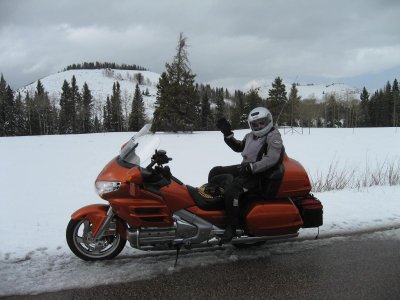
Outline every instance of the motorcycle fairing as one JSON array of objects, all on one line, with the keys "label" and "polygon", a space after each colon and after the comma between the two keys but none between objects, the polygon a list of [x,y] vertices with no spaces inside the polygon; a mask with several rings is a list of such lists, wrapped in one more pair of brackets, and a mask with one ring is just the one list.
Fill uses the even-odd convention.
[{"label": "motorcycle fairing", "polygon": [[173,212],[190,207],[196,205],[188,190],[186,185],[181,184],[171,179],[171,184],[161,188],[160,192],[166,203],[171,210]]},{"label": "motorcycle fairing", "polygon": [[142,196],[134,199],[124,198],[120,198],[110,199],[109,201],[116,214],[133,228],[148,227],[167,227],[172,225],[173,223],[172,215],[164,200],[156,195],[146,198],[145,194],[142,194]]}]

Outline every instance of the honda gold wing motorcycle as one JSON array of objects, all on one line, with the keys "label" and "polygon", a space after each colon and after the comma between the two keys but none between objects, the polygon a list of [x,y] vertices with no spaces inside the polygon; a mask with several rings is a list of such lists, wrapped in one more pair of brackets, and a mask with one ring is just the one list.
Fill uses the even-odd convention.
[{"label": "honda gold wing motorcycle", "polygon": [[[122,251],[128,241],[132,247],[141,250],[178,250],[177,255],[182,247],[189,249],[199,247],[209,247],[221,245],[221,237],[225,230],[225,216],[223,194],[223,186],[209,190],[207,184],[197,188],[185,184],[173,176],[167,164],[171,159],[164,150],[156,150],[160,140],[154,135],[148,133],[151,125],[147,125],[121,148],[120,154],[109,162],[98,176],[95,182],[96,192],[109,204],[94,204],[83,207],[73,213],[66,230],[66,237],[69,247],[74,254],[83,260],[94,261],[114,258]],[[271,240],[286,239],[297,237],[301,228],[318,227],[322,224],[322,206],[320,201],[310,194],[311,186],[307,173],[300,163],[285,154],[282,164],[269,175],[262,193],[244,193],[240,200],[241,218],[241,229],[237,230],[236,235],[229,243],[239,248],[259,245]]]}]

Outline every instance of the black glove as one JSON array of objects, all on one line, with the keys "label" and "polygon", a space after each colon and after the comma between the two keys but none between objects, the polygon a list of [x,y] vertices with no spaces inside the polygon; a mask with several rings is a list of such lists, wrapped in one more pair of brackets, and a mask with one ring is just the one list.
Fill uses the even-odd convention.
[{"label": "black glove", "polygon": [[244,163],[238,166],[239,170],[239,174],[242,176],[249,176],[253,174],[252,170],[251,163]]},{"label": "black glove", "polygon": [[234,133],[231,130],[231,126],[229,122],[223,117],[218,120],[216,124],[217,128],[225,135],[223,136],[228,136]]}]

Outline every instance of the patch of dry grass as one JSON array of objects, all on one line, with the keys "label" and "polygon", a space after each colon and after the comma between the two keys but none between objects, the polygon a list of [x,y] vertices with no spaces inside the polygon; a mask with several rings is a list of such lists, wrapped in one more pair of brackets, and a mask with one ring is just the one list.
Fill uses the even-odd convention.
[{"label": "patch of dry grass", "polygon": [[400,185],[400,159],[398,158],[391,161],[387,160],[382,163],[375,163],[375,166],[371,167],[371,164],[367,161],[365,168],[360,171],[360,168],[347,166],[339,167],[339,161],[333,161],[326,173],[318,172],[314,177],[310,176],[311,183],[314,192],[320,192],[345,189],[347,188],[359,190],[366,187],[389,185]]}]

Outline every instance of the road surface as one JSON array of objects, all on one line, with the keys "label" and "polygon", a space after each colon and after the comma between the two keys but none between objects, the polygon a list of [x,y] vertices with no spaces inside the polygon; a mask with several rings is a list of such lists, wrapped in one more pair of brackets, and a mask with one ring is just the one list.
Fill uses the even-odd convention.
[{"label": "road surface", "polygon": [[303,242],[294,242],[292,251],[281,253],[273,253],[265,258],[261,258],[235,261],[227,263],[195,268],[184,268],[179,271],[145,280],[85,289],[79,289],[29,296],[8,297],[4,299],[133,299],[277,299],[400,299],[400,230],[390,230],[382,232],[372,233],[341,238],[332,238],[327,242],[317,242],[311,247],[296,247]]}]

